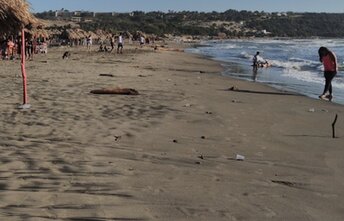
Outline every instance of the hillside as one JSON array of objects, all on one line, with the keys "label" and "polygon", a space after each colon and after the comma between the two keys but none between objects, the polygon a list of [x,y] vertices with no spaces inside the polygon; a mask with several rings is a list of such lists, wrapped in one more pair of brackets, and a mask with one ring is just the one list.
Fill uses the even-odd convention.
[{"label": "hillside", "polygon": [[228,10],[224,12],[210,12],[212,13],[183,11],[184,12],[149,12],[147,13],[139,11],[128,13],[103,13],[81,12],[70,12],[65,10],[59,13],[50,11],[36,14],[37,17],[44,19],[75,21],[79,24],[81,28],[87,31],[93,31],[101,29],[109,32],[124,31],[134,32],[140,30],[146,33],[153,34],[161,36],[165,34],[180,35],[236,37],[264,37],[262,36],[279,37],[344,37],[344,14],[318,13],[274,13]]}]

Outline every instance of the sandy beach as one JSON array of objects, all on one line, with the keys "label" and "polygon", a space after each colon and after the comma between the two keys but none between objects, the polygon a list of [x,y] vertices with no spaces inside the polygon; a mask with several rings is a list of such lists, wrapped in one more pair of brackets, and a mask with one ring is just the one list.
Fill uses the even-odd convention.
[{"label": "sandy beach", "polygon": [[[237,80],[221,75],[222,69],[221,64],[199,56],[176,51],[155,51],[150,48],[125,48],[124,54],[89,52],[84,48],[52,48],[47,55],[39,55],[27,63],[29,102],[32,106],[30,110],[17,110],[22,98],[20,61],[0,61],[1,92],[0,121],[0,220],[46,221],[50,220],[73,221],[152,220],[240,221],[238,220],[295,220],[342,221],[344,216],[344,109],[342,105],[308,98],[304,96],[276,90],[262,84]],[[140,94],[135,96],[119,95],[93,95],[90,90],[115,87],[136,89]],[[335,127],[337,138],[333,139],[331,125],[337,113],[339,117]],[[70,59],[62,61],[62,53],[68,49],[71,53]],[[235,159],[237,154],[246,157],[242,162]],[[237,90],[227,90],[233,87]]]}]

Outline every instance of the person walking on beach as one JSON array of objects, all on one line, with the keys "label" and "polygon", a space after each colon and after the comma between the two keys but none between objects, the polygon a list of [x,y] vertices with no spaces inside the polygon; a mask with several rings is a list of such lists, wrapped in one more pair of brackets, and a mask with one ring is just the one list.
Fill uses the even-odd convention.
[{"label": "person walking on beach", "polygon": [[141,34],[140,39],[140,43],[141,49],[144,45],[145,43],[145,39]]},{"label": "person walking on beach", "polygon": [[25,43],[26,47],[25,53],[26,55],[27,60],[33,60],[34,48],[33,43],[33,39],[30,37],[28,37]]},{"label": "person walking on beach", "polygon": [[89,51],[91,50],[92,42],[92,37],[93,36],[89,35],[86,40],[87,48],[88,52]]},{"label": "person walking on beach", "polygon": [[122,55],[123,51],[123,37],[121,32],[120,35],[118,37],[118,43],[117,50],[117,54],[121,53]]},{"label": "person walking on beach", "polygon": [[332,81],[335,76],[336,75],[338,70],[337,59],[335,53],[329,50],[328,48],[324,47],[320,47],[318,52],[320,61],[321,62],[323,63],[324,69],[325,85],[323,93],[318,97],[321,99],[331,101],[332,99]]},{"label": "person walking on beach", "polygon": [[115,46],[115,39],[113,34],[110,38],[110,42],[111,48],[110,52],[112,52],[114,50]]}]

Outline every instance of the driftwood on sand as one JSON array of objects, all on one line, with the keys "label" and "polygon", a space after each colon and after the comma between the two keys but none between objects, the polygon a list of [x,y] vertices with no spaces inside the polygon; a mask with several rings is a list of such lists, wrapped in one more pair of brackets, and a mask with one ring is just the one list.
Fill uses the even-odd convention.
[{"label": "driftwood on sand", "polygon": [[107,88],[105,89],[101,89],[93,90],[89,93],[96,94],[109,94],[126,95],[139,95],[139,92],[137,90],[130,88]]},{"label": "driftwood on sand", "polygon": [[108,77],[114,77],[114,75],[112,74],[99,74],[99,76]]},{"label": "driftwood on sand", "polygon": [[336,114],[335,118],[332,124],[332,137],[335,138],[336,138],[335,126],[338,118],[338,114]]}]

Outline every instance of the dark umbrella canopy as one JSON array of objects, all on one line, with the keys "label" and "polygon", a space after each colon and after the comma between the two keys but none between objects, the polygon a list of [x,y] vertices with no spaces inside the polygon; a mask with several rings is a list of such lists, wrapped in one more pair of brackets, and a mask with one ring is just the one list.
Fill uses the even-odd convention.
[{"label": "dark umbrella canopy", "polygon": [[30,12],[30,7],[26,0],[0,0],[0,33],[6,33],[18,31],[23,28],[29,26],[35,25],[39,22],[38,21]]}]

